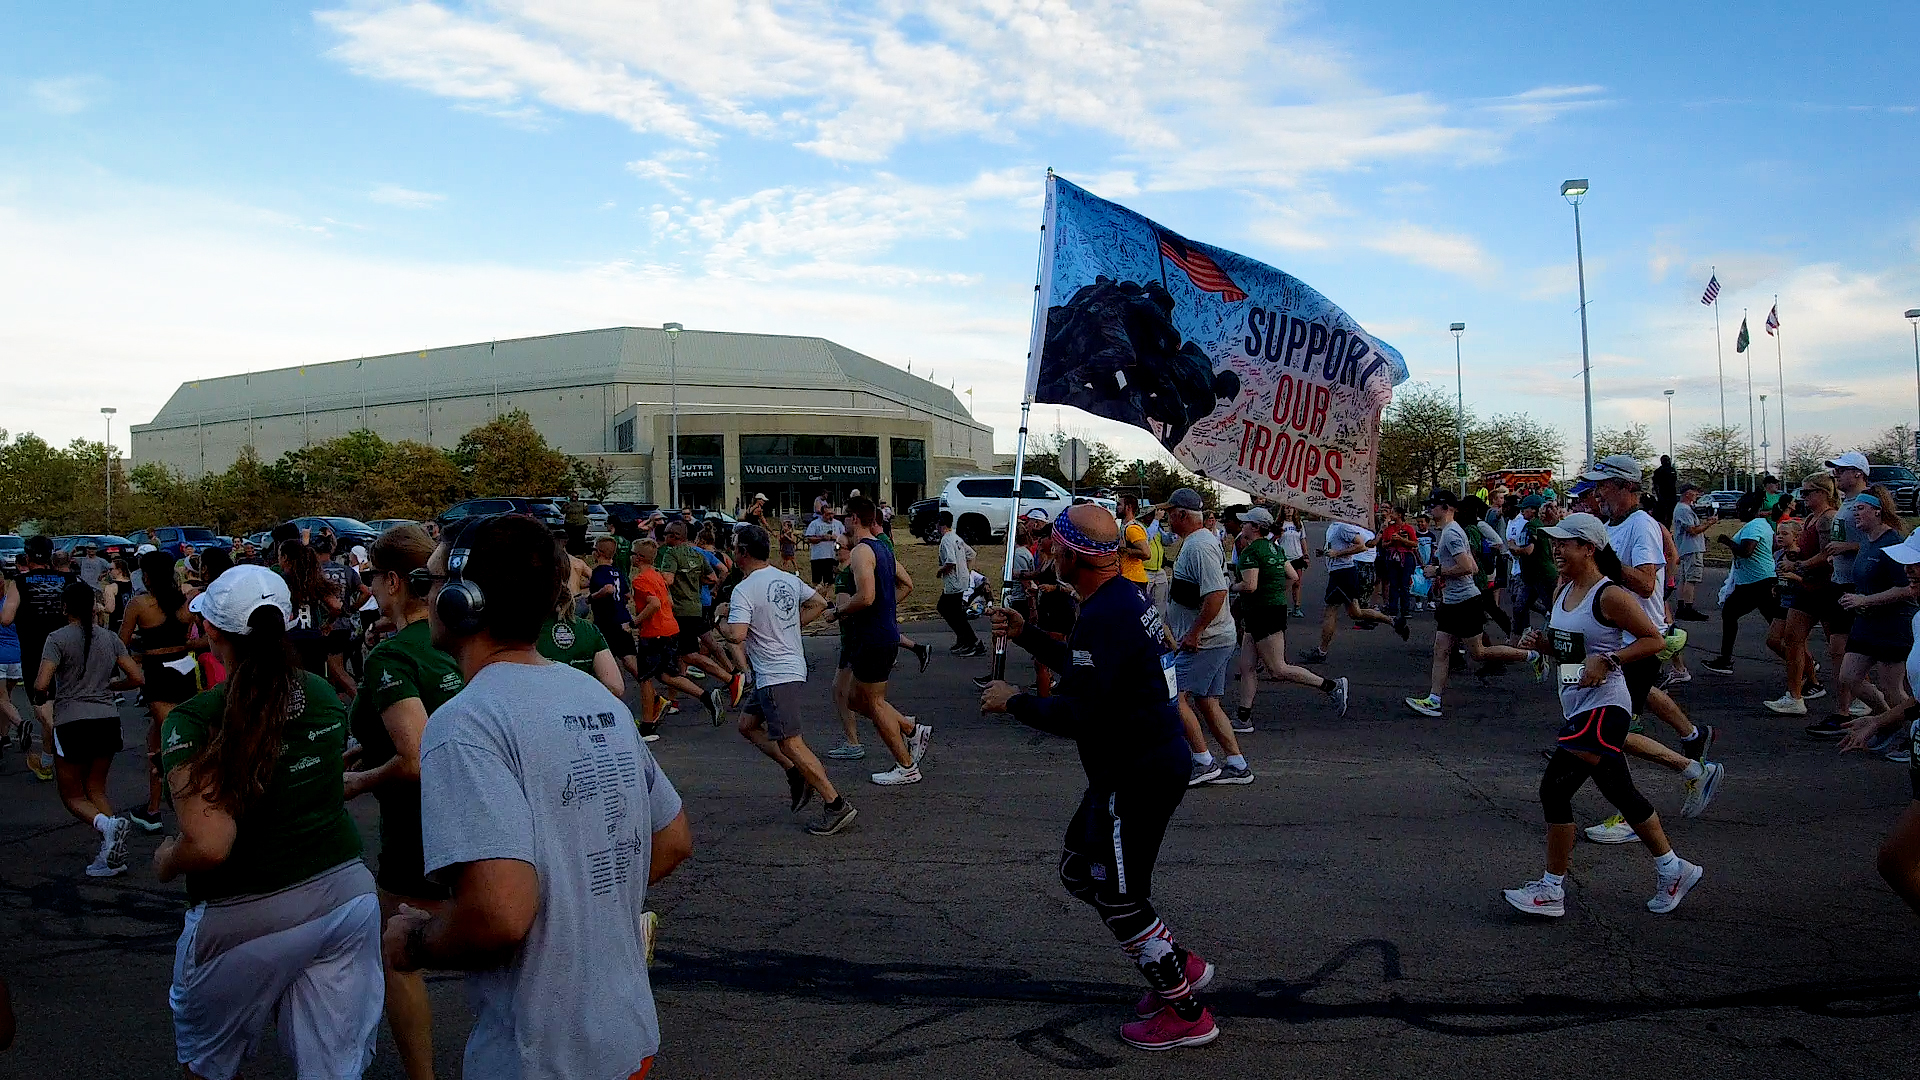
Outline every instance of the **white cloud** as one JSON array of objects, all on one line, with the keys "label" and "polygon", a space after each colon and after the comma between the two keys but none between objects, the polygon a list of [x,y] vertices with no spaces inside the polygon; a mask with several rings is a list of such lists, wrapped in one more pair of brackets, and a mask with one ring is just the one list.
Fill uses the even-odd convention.
[{"label": "white cloud", "polygon": [[35,105],[43,111],[56,115],[72,115],[84,111],[104,98],[108,88],[106,80],[94,75],[80,75],[35,80],[28,85],[28,92]]},{"label": "white cloud", "polygon": [[383,183],[374,187],[367,195],[370,201],[405,209],[431,209],[445,201],[446,195],[410,189],[396,184]]},{"label": "white cloud", "polygon": [[1403,223],[1364,239],[1363,246],[1450,274],[1482,280],[1491,278],[1497,269],[1494,261],[1476,241],[1464,235],[1445,233],[1410,223]]}]

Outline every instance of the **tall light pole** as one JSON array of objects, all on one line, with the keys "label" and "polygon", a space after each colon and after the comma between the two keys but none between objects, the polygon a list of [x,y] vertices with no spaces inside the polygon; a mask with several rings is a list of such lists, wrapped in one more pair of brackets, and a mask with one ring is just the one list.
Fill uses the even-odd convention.
[{"label": "tall light pole", "polygon": [[1458,485],[1464,489],[1467,473],[1464,439],[1464,407],[1463,380],[1461,360],[1461,339],[1466,328],[1464,322],[1453,322],[1448,329],[1456,339],[1456,379],[1457,389],[1456,428],[1459,441],[1459,457],[1456,470]]},{"label": "tall light pole", "polygon": [[667,322],[661,327],[668,334],[670,359],[670,447],[669,458],[671,503],[674,508],[681,508],[679,483],[680,473],[677,420],[677,360],[676,337],[685,328],[679,322]]},{"label": "tall light pole", "polygon": [[[1916,384],[1917,400],[1920,400],[1920,308],[1906,310],[1905,315],[1914,328],[1915,353],[1916,361]],[[1920,459],[1920,426],[1916,426],[1915,431],[1915,442],[1914,451],[1917,459]]]},{"label": "tall light pole", "polygon": [[1669,459],[1675,456],[1672,410],[1674,396],[1676,391],[1672,389],[1665,389],[1664,394],[1667,405],[1667,416],[1669,432]]},{"label": "tall light pole", "polygon": [[1579,289],[1579,304],[1582,344],[1582,368],[1585,404],[1585,425],[1586,461],[1590,464],[1594,461],[1593,419],[1588,332],[1587,307],[1584,285],[1584,260],[1579,211],[1580,201],[1589,191],[1589,182],[1585,179],[1564,180],[1559,192],[1573,206],[1576,231],[1576,254]]},{"label": "tall light pole", "polygon": [[1767,394],[1759,394],[1761,409],[1760,415],[1762,424],[1763,436],[1760,445],[1762,452],[1762,475],[1770,474],[1770,435],[1766,434],[1769,422],[1767,411]]},{"label": "tall light pole", "polygon": [[105,505],[106,531],[110,534],[112,530],[111,509],[111,493],[112,469],[114,453],[111,432],[112,417],[118,411],[113,407],[103,407],[99,410],[105,418],[106,436],[105,455]]}]

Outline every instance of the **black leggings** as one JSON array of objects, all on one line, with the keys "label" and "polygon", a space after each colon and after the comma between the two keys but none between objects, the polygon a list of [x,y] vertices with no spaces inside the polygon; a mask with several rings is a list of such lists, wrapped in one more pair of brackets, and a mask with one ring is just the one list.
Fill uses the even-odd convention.
[{"label": "black leggings", "polygon": [[1637,826],[1654,816],[1654,809],[1634,785],[1623,756],[1611,754],[1599,755],[1598,763],[1590,764],[1582,758],[1564,749],[1556,749],[1541,779],[1540,798],[1546,822],[1550,825],[1572,825],[1575,821],[1572,804],[1572,796],[1591,778],[1603,796],[1618,810],[1629,825]]},{"label": "black leggings", "polygon": [[1762,612],[1769,623],[1784,618],[1784,613],[1778,602],[1775,591],[1776,578],[1769,578],[1755,582],[1736,586],[1722,607],[1721,616],[1723,636],[1719,661],[1722,665],[1730,664],[1738,631],[1738,623],[1741,617],[1756,610]]},{"label": "black leggings", "polygon": [[967,616],[967,601],[964,593],[943,593],[937,603],[937,611],[948,624],[955,634],[957,647],[969,648],[979,643],[979,639]]},{"label": "black leggings", "polygon": [[1491,620],[1500,627],[1503,633],[1512,634],[1513,621],[1496,601],[1494,592],[1490,587],[1481,593],[1481,598]]}]

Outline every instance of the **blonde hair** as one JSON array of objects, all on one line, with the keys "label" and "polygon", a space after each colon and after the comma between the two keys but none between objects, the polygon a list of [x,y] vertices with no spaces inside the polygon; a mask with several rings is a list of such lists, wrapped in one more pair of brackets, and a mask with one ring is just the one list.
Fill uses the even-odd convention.
[{"label": "blonde hair", "polygon": [[1838,507],[1840,500],[1835,482],[1831,474],[1823,471],[1807,476],[1801,483],[1802,490],[1811,489],[1820,491],[1825,497],[1830,508]]}]

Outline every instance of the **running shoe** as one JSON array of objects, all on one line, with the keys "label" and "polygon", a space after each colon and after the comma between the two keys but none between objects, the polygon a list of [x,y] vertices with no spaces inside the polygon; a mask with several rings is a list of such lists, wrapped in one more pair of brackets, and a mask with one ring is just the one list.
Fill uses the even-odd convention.
[{"label": "running shoe", "polygon": [[1244,720],[1237,717],[1230,721],[1230,727],[1233,732],[1237,734],[1247,734],[1255,732],[1255,728],[1250,720]]},{"label": "running shoe", "polygon": [[1582,831],[1591,842],[1603,844],[1616,844],[1639,841],[1639,836],[1624,820],[1623,816],[1616,813],[1596,825],[1588,827]]},{"label": "running shoe", "polygon": [[1687,756],[1705,765],[1711,748],[1717,739],[1717,729],[1711,724],[1695,724],[1695,739],[1691,740],[1682,739],[1682,750]]},{"label": "running shoe", "polygon": [[1850,719],[1846,714],[1831,714],[1819,721],[1806,726],[1804,730],[1807,735],[1819,739],[1839,739],[1849,733]]},{"label": "running shoe", "polygon": [[1317,648],[1301,650],[1300,659],[1303,664],[1316,664],[1326,662],[1328,655],[1323,649]]},{"label": "running shoe", "polygon": [[1703,771],[1701,777],[1685,782],[1686,792],[1680,815],[1685,818],[1695,818],[1703,813],[1714,797],[1724,773],[1724,767],[1717,763],[1707,762],[1702,765]]},{"label": "running shoe", "polygon": [[928,725],[915,724],[912,733],[907,740],[912,760],[916,767],[921,761],[929,748],[933,728]]},{"label": "running shoe", "polygon": [[985,675],[975,677],[971,680],[977,688],[983,691],[986,689],[995,681],[990,673]]},{"label": "running shoe", "polygon": [[[923,674],[928,670],[932,655],[931,647],[923,643],[919,643],[914,646],[912,651],[917,658],[919,673]],[[849,814],[847,820],[851,820],[851,814]]]},{"label": "running shoe", "polygon": [[1410,626],[1407,618],[1403,615],[1395,620],[1393,624],[1393,629],[1404,642],[1410,640]]},{"label": "running shoe", "polygon": [[1635,713],[1630,716],[1629,729],[1628,727],[1629,734],[1644,734],[1645,729],[1644,724],[1639,714]]},{"label": "running shoe", "polygon": [[1730,660],[1725,661],[1716,658],[1701,661],[1700,666],[1710,673],[1721,676],[1730,676],[1734,674],[1734,667]]},{"label": "running shoe", "polygon": [[1906,732],[1896,732],[1891,744],[1879,751],[1880,756],[1887,761],[1898,764],[1910,764],[1912,760],[1911,751],[1911,740]]},{"label": "running shoe", "polygon": [[1532,915],[1557,918],[1565,914],[1564,887],[1551,885],[1542,880],[1534,880],[1517,889],[1503,890],[1503,898],[1517,910]]},{"label": "running shoe", "polygon": [[705,680],[707,677],[705,670],[690,664],[687,667],[686,675],[695,680]]},{"label": "running shoe", "polygon": [[861,760],[867,755],[863,744],[843,742],[839,745],[828,751],[826,756],[839,760]]},{"label": "running shoe", "polygon": [[814,791],[797,768],[788,770],[786,774],[790,792],[791,812],[797,813],[813,800]]},{"label": "running shoe", "polygon": [[1151,1018],[1136,1021],[1122,1026],[1120,1033],[1124,1041],[1137,1048],[1155,1051],[1207,1044],[1217,1038],[1219,1031],[1209,1010],[1203,1007],[1200,1016],[1194,1021],[1182,1020],[1172,1008],[1163,1009]]},{"label": "running shoe", "polygon": [[1221,765],[1217,759],[1210,763],[1204,764],[1197,762],[1193,763],[1188,787],[1197,786],[1209,782],[1222,773]]},{"label": "running shoe", "polygon": [[1253,783],[1254,775],[1249,764],[1236,767],[1229,762],[1219,761],[1220,774],[1206,782],[1211,785],[1245,785]]},{"label": "running shoe", "polygon": [[1535,682],[1544,682],[1548,667],[1548,659],[1545,653],[1535,651],[1528,662]]},{"label": "running shoe", "polygon": [[897,786],[920,783],[922,775],[916,766],[897,766],[886,772],[872,774],[871,779],[874,784],[882,786]]},{"label": "running shoe", "polygon": [[658,722],[651,723],[641,722],[639,728],[642,740],[646,742],[657,742],[660,738]]},{"label": "running shoe", "polygon": [[949,655],[959,656],[963,656],[967,655],[970,647],[957,642],[948,648]]},{"label": "running shoe", "polygon": [[1681,671],[1676,669],[1666,672],[1660,684],[1660,689],[1667,690],[1692,682],[1693,677],[1690,671]]},{"label": "running shoe", "polygon": [[1805,716],[1809,714],[1804,699],[1794,697],[1790,694],[1783,694],[1780,698],[1763,701],[1765,707],[1776,714],[1796,716]]},{"label": "running shoe", "polygon": [[1330,699],[1338,717],[1344,718],[1347,714],[1349,705],[1350,685],[1347,677],[1336,678],[1334,687],[1330,694]]},{"label": "running shoe", "polygon": [[988,655],[989,650],[985,644],[977,642],[962,655],[968,657],[980,657]]},{"label": "running shoe", "polygon": [[[1185,976],[1191,991],[1197,993],[1205,989],[1211,982],[1215,974],[1215,966],[1193,953],[1188,952],[1185,965]],[[1142,1019],[1151,1018],[1166,1007],[1166,1002],[1157,992],[1150,990],[1136,1003],[1135,1014]]]},{"label": "running shoe", "polygon": [[712,725],[718,727],[724,722],[726,709],[722,695],[726,692],[724,687],[712,687],[703,692],[702,699],[709,711]]},{"label": "running shoe", "polygon": [[737,672],[729,679],[728,686],[729,707],[738,708],[746,689],[746,678],[744,672]]},{"label": "running shoe", "polygon": [[1854,700],[1849,707],[1848,715],[1855,718],[1867,716],[1872,712],[1871,708],[1865,703],[1858,700]]},{"label": "running shoe", "polygon": [[837,812],[823,806],[823,813],[821,821],[807,825],[808,833],[818,836],[827,836],[836,834],[851,824],[857,815],[857,811],[850,802],[842,798],[842,808]]},{"label": "running shoe", "polygon": [[54,770],[46,754],[34,754],[30,752],[26,758],[26,763],[30,772],[40,781],[51,781],[54,776]]},{"label": "running shoe", "polygon": [[1442,716],[1441,700],[1431,695],[1418,698],[1411,697],[1404,699],[1406,705],[1414,711],[1423,715],[1436,718]]},{"label": "running shoe", "polygon": [[1288,610],[1288,614],[1290,618],[1304,618],[1305,614],[1303,608],[1296,606]]},{"label": "running shoe", "polygon": [[1803,688],[1803,700],[1815,700],[1826,697],[1828,692],[1824,685],[1817,682],[1808,681]]},{"label": "running shoe", "polygon": [[1685,648],[1688,640],[1688,634],[1683,628],[1673,627],[1667,630],[1663,637],[1663,649],[1655,656],[1662,661],[1669,660]]},{"label": "running shoe", "polygon": [[102,833],[100,846],[94,860],[85,870],[89,877],[104,877],[117,876],[127,871],[126,831],[131,827],[123,820],[117,817],[109,819]]},{"label": "running shoe", "polygon": [[163,824],[157,812],[151,813],[142,808],[137,808],[127,812],[125,819],[145,832],[151,834],[159,831],[163,828]]},{"label": "running shoe", "polygon": [[1670,875],[1656,871],[1657,884],[1656,895],[1646,903],[1649,911],[1662,914],[1672,912],[1703,876],[1703,868],[1682,859],[1676,873]]},{"label": "running shoe", "polygon": [[645,965],[649,968],[653,965],[659,920],[657,912],[649,910],[643,912],[641,922],[644,947],[644,953]]}]

